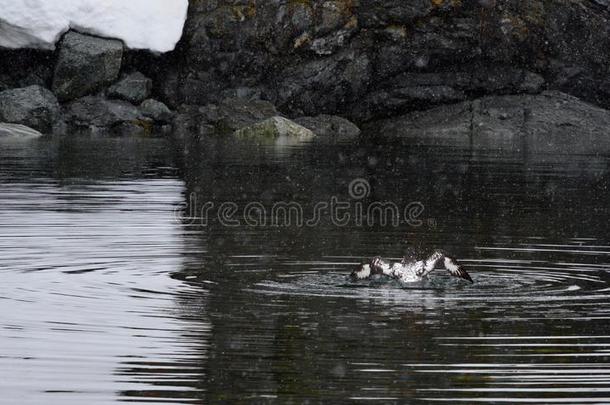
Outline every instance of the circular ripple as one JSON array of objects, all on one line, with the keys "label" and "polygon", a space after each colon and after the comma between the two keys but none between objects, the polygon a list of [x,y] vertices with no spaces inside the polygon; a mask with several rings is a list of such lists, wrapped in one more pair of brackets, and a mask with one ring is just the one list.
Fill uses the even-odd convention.
[{"label": "circular ripple", "polygon": [[[297,271],[272,277],[257,283],[250,290],[265,294],[357,298],[388,298],[406,300],[420,299],[433,300],[446,300],[481,301],[486,303],[515,302],[527,303],[604,299],[610,297],[604,289],[610,280],[607,273],[598,269],[569,268],[552,264],[536,265],[525,263],[514,263],[509,266],[498,266],[493,263],[478,262],[468,266],[475,284],[470,284],[449,276],[439,269],[426,281],[405,284],[384,278],[357,282],[351,281],[347,275],[349,271],[339,272],[335,270]],[[315,262],[318,268],[321,262]],[[345,268],[349,269],[350,265],[346,264]]]}]

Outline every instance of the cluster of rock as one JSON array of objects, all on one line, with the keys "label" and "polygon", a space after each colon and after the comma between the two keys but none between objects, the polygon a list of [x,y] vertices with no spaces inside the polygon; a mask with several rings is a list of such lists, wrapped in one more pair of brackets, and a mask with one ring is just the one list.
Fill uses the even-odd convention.
[{"label": "cluster of rock", "polygon": [[348,140],[357,137],[361,131],[355,124],[341,117],[332,115],[304,116],[291,120],[287,118],[272,104],[265,100],[234,97],[228,97],[217,103],[210,103],[203,106],[191,105],[185,105],[181,107],[175,121],[175,136],[180,137],[205,136],[210,135],[215,136],[232,134],[243,137],[250,137],[254,136],[263,138],[289,136],[305,139],[317,136],[333,140]]},{"label": "cluster of rock", "polygon": [[[393,117],[404,125],[407,118],[417,124],[418,112],[446,107],[453,112],[473,106],[473,100],[508,96],[532,97],[551,104],[557,101],[544,92],[550,90],[571,94],[604,108],[610,107],[610,9],[606,0],[480,0],[473,2],[454,0],[335,0],[313,1],[191,0],[184,35],[175,51],[160,57],[149,55],[126,56],[121,42],[69,32],[63,39],[56,56],[34,51],[22,56],[4,53],[0,59],[0,90],[9,89],[0,94],[0,121],[25,124],[46,132],[67,128],[134,133],[168,132],[179,134],[250,134],[257,131],[264,135],[292,133],[337,134],[352,136],[360,130],[339,115],[361,125]],[[6,67],[21,56],[14,65],[24,66],[23,72],[6,73]],[[153,81],[155,97],[160,101],[150,99]],[[368,125],[378,132],[381,125]]]},{"label": "cluster of rock", "polygon": [[61,41],[55,65],[47,80],[38,76],[25,78],[34,83],[23,87],[7,89],[0,92],[0,122],[24,125],[44,133],[56,133],[85,131],[94,133],[99,132],[110,132],[118,134],[151,134],[157,131],[167,131],[174,118],[174,113],[163,103],[151,98],[153,87],[153,81],[139,72],[122,73],[123,59],[123,42],[116,40],[104,39],[71,31],[67,33]]},{"label": "cluster of rock", "polygon": [[56,62],[50,78],[50,89],[45,87],[45,80],[36,76],[25,78],[36,83],[28,86],[8,89],[0,92],[0,122],[24,125],[43,133],[106,133],[118,135],[133,135],[168,134],[174,130],[179,134],[198,134],[221,135],[232,133],[241,136],[260,136],[265,137],[294,136],[300,138],[309,138],[319,135],[331,135],[341,137],[356,137],[361,131],[351,122],[336,116],[302,117],[293,122],[284,116],[268,101],[245,97],[237,91],[218,102],[204,105],[181,105],[175,124],[176,113],[160,101],[151,98],[153,81],[140,72],[122,73],[124,69],[124,50],[122,41],[101,38],[70,31],[64,37],[60,44]]}]

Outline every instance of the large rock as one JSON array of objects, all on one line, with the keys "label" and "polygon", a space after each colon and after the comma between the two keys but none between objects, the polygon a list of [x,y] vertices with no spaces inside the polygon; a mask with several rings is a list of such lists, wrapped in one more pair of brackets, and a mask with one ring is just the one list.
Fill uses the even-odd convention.
[{"label": "large rock", "polygon": [[610,126],[610,111],[596,107],[566,94],[554,91],[546,91],[539,95],[516,95],[483,97],[472,101],[437,107],[426,111],[410,113],[400,117],[372,123],[368,126],[368,130],[381,136],[400,137],[414,142],[439,144],[478,149],[500,149],[523,153],[608,153],[610,149],[610,138],[607,131]]},{"label": "large rock", "polygon": [[361,131],[355,124],[344,118],[337,116],[321,114],[321,115],[313,117],[300,117],[294,120],[298,124],[309,129],[318,136],[333,138],[354,138],[360,135]]},{"label": "large rock", "polygon": [[602,0],[526,0],[434,1],[426,0],[251,1],[243,0],[227,1],[202,0],[191,3],[184,37],[175,61],[160,78],[160,85],[171,105],[216,103],[227,90],[255,86],[284,113],[292,115],[340,114],[359,122],[493,94],[531,94],[549,88],[562,90],[602,105],[610,106],[610,23],[610,12]]},{"label": "large rock", "polygon": [[280,137],[292,137],[302,139],[309,139],[315,137],[315,134],[310,130],[286,118],[276,116],[235,131],[235,135],[239,137],[244,137],[262,139],[272,139]]},{"label": "large rock", "polygon": [[177,125],[179,131],[192,134],[204,134],[223,135],[230,134],[244,127],[261,121],[271,117],[279,115],[279,113],[274,105],[267,101],[259,100],[250,100],[238,98],[226,98],[219,103],[209,104],[201,107],[193,106],[183,106],[180,113],[177,118]]},{"label": "large rock", "polygon": [[65,118],[68,124],[74,127],[91,128],[112,128],[125,123],[137,123],[144,118],[139,109],[126,101],[118,100],[108,100],[102,97],[96,96],[87,96],[74,101],[68,104],[64,108]]},{"label": "large rock", "polygon": [[[175,136],[179,138],[190,138],[208,135],[229,135],[242,128],[275,116],[281,115],[274,105],[267,101],[253,98],[228,97],[217,103],[210,103],[203,106],[191,105],[182,105],[177,113],[173,122]],[[241,95],[251,95],[250,91]]]},{"label": "large rock", "polygon": [[130,102],[133,104],[140,104],[150,96],[152,89],[152,80],[139,72],[134,72],[134,73],[127,75],[108,89],[108,96],[112,98],[122,99]]},{"label": "large rock", "polygon": [[0,92],[0,120],[9,123],[23,124],[44,133],[51,132],[54,125],[59,119],[60,108],[57,100],[51,91],[37,85],[27,87],[8,90]]},{"label": "large rock", "polygon": [[121,66],[123,53],[123,45],[121,41],[98,38],[71,31],[66,34],[61,42],[58,59],[53,80],[53,90],[59,99],[64,101],[78,98],[95,92],[112,83],[118,78]]}]

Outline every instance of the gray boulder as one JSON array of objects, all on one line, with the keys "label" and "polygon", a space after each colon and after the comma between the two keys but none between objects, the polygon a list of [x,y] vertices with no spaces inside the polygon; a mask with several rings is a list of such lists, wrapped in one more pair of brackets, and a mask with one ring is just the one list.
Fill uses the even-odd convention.
[{"label": "gray boulder", "polygon": [[135,72],[126,76],[116,83],[108,89],[108,96],[111,98],[115,98],[128,101],[135,105],[140,104],[150,96],[152,88],[152,80],[139,72]]},{"label": "gray boulder", "polygon": [[38,85],[35,85],[23,88],[6,90],[0,93],[0,120],[9,123],[23,124],[44,133],[51,132],[54,124],[58,120],[60,109],[57,99],[52,92]]},{"label": "gray boulder", "polygon": [[5,139],[29,139],[38,138],[42,136],[40,132],[26,126],[20,124],[0,123],[0,140]]},{"label": "gray boulder", "polygon": [[301,117],[294,120],[297,123],[309,129],[319,136],[330,137],[350,138],[359,136],[361,132],[357,126],[348,120],[338,116],[328,115],[323,114],[313,117]]},{"label": "gray boulder", "polygon": [[426,111],[410,113],[403,116],[369,124],[368,129],[384,136],[408,138],[417,143],[450,145],[458,147],[494,150],[502,150],[523,153],[608,153],[610,149],[610,138],[606,135],[610,124],[610,111],[596,107],[566,94],[554,91],[547,91],[537,95],[521,95],[491,96],[461,103],[437,107]]},{"label": "gray boulder", "polygon": [[126,101],[118,100],[110,100],[97,96],[86,96],[70,103],[64,107],[64,113],[66,121],[71,127],[81,127],[112,128],[124,123],[136,123],[144,119],[139,109]]},{"label": "gray boulder", "polygon": [[267,101],[259,100],[247,100],[236,98],[227,98],[217,104],[209,104],[198,109],[195,113],[200,126],[213,129],[211,130],[217,135],[230,134],[244,127],[269,118],[279,115],[274,105]]},{"label": "gray boulder", "polygon": [[279,116],[275,116],[235,131],[235,135],[241,137],[247,137],[265,139],[272,139],[280,137],[292,137],[302,139],[307,139],[315,137],[315,134],[310,130],[288,119]]},{"label": "gray boulder", "polygon": [[159,101],[152,99],[148,99],[143,102],[140,106],[141,113],[146,117],[150,118],[157,123],[165,124],[173,122],[174,117],[174,113],[163,103]]},{"label": "gray boulder", "polygon": [[59,99],[64,101],[78,98],[95,92],[112,83],[118,78],[121,66],[123,53],[123,46],[122,41],[99,38],[70,31],[63,38],[59,47],[59,55],[54,75],[52,89]]}]

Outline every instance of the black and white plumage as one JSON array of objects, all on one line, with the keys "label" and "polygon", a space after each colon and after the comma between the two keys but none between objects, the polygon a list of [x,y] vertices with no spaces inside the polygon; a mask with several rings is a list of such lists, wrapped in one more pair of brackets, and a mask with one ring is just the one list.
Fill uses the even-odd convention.
[{"label": "black and white plumage", "polygon": [[352,280],[360,280],[369,279],[377,275],[384,275],[405,283],[413,282],[417,282],[427,278],[432,271],[437,268],[437,264],[442,263],[443,267],[453,276],[466,280],[473,283],[472,278],[454,258],[447,256],[444,252],[437,250],[427,258],[422,260],[404,258],[401,262],[389,262],[379,257],[373,258],[370,262],[362,264],[355,269],[351,274]]}]

